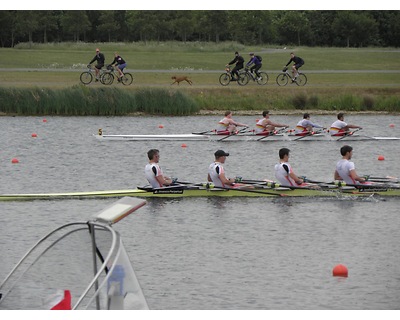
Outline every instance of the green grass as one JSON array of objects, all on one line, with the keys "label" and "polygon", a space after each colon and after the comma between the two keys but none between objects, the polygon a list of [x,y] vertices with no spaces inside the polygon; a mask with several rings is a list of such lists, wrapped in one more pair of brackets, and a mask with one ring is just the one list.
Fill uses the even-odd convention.
[{"label": "green grass", "polygon": [[[27,45],[22,44],[13,49],[0,49],[1,58],[0,65],[4,70],[0,71],[0,88],[23,88],[29,90],[33,88],[45,88],[57,91],[67,90],[75,86],[80,86],[79,76],[93,56],[97,45],[106,55],[106,63],[112,61],[114,51],[118,51],[128,62],[128,70],[134,74],[134,83],[127,87],[115,84],[111,86],[129,94],[135,94],[146,89],[147,95],[153,88],[181,94],[196,103],[197,107],[189,106],[190,112],[198,108],[208,110],[230,109],[235,110],[261,110],[267,108],[273,110],[352,110],[356,111],[373,110],[400,112],[400,50],[387,48],[368,48],[358,49],[336,48],[289,48],[285,49],[271,46],[259,47],[247,47],[234,43],[209,44],[203,43],[129,43],[95,44],[71,43],[35,45],[29,50]],[[223,71],[225,64],[233,58],[233,52],[238,48],[247,61],[249,51],[253,51],[263,56],[263,69],[269,73],[269,83],[264,87],[252,82],[243,88],[232,82],[228,87],[221,86],[218,81],[219,76]],[[308,76],[308,84],[302,88],[289,83],[286,87],[279,87],[275,81],[277,75],[288,60],[291,50],[304,58],[306,63],[301,70]],[[189,75],[193,82],[193,87],[185,83],[172,86],[171,76],[177,74]],[[85,89],[106,89],[102,84],[93,83]],[[14,68],[32,69],[32,71],[15,71]],[[157,105],[148,109],[158,113]],[[147,96],[144,100],[152,101],[152,96]],[[61,99],[61,95],[55,95],[55,99]],[[163,100],[160,95],[155,101]],[[159,94],[154,91],[151,95]]]}]

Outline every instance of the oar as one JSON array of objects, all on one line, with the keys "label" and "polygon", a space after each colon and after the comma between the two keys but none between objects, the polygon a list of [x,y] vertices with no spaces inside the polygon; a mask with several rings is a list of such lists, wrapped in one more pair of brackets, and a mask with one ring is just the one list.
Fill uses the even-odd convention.
[{"label": "oar", "polygon": [[194,132],[191,134],[202,135],[209,133],[215,132],[215,128],[214,130],[210,130],[202,132]]},{"label": "oar", "polygon": [[203,183],[195,184],[188,182],[179,182],[177,183],[185,184],[189,184],[195,186],[202,186],[208,189],[213,189],[230,190],[235,191],[235,190],[239,191],[246,192],[261,194],[266,194],[276,196],[281,196],[281,197],[285,196],[289,196],[289,195],[282,193],[278,193],[261,190],[243,189],[238,188],[220,187],[215,186],[213,183]]},{"label": "oar", "polygon": [[256,141],[260,141],[268,137],[274,136],[281,133],[285,132],[286,128],[281,128],[283,129],[280,129],[276,131],[274,131],[268,134],[269,135],[262,136],[262,137],[257,139]]},{"label": "oar", "polygon": [[358,128],[354,130],[343,135],[343,136],[336,140],[337,141],[339,141],[347,137],[351,136],[356,132],[360,130],[362,130],[362,128]]},{"label": "oar", "polygon": [[394,187],[393,185],[381,184],[349,184],[343,181],[337,180],[336,180],[332,182],[326,182],[316,181],[307,179],[305,180],[311,183],[322,184],[331,185],[335,185],[339,187],[347,186],[351,187],[355,187],[361,189],[374,189],[378,188],[387,189],[399,189],[400,187]]},{"label": "oar", "polygon": [[216,141],[222,141],[232,136],[239,135],[237,134],[244,133],[247,129],[249,127],[246,127],[242,129],[237,132],[233,133],[230,134],[225,137],[221,138],[223,139],[219,139]]},{"label": "oar", "polygon": [[291,140],[294,141],[300,140],[306,137],[312,136],[319,133],[321,133],[324,131],[319,131],[313,132],[315,131],[310,131],[309,133],[303,136],[301,136],[298,138]]},{"label": "oar", "polygon": [[242,179],[241,182],[243,183],[250,184],[258,186],[267,186],[272,188],[276,188],[280,187],[292,189],[300,189],[313,190],[317,189],[314,187],[318,187],[320,188],[322,187],[318,184],[306,186],[292,186],[282,185],[276,182],[272,181],[254,180],[250,180]]},{"label": "oar", "polygon": [[369,175],[364,175],[364,178],[368,181],[376,182],[391,183],[400,183],[400,182],[399,178],[389,176],[383,177],[372,177]]}]

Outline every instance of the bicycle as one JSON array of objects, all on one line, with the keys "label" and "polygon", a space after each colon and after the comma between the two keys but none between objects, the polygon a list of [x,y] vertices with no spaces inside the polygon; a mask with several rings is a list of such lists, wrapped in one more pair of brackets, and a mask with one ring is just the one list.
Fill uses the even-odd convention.
[{"label": "bicycle", "polygon": [[293,82],[291,83],[295,83],[299,86],[304,86],[307,82],[307,78],[305,74],[298,72],[297,76],[294,78],[293,79],[287,70],[289,69],[286,67],[281,71],[283,72],[277,75],[276,81],[279,86],[286,86],[289,80],[289,79]]},{"label": "bicycle", "polygon": [[245,68],[245,71],[240,73],[239,74],[242,80],[243,81],[238,82],[238,84],[243,86],[248,84],[248,83],[250,80],[251,79],[256,82],[260,85],[266,85],[269,79],[269,77],[267,73],[262,71],[258,71],[259,77],[254,73],[250,72],[248,68]]},{"label": "bicycle", "polygon": [[229,67],[226,67],[225,69],[225,73],[222,73],[219,78],[219,81],[221,85],[226,86],[232,81],[237,81],[237,82],[240,86],[242,82],[246,80],[244,79],[243,75],[243,72],[239,72],[239,79],[232,80],[233,76]]},{"label": "bicycle", "polygon": [[119,72],[113,66],[109,65],[108,65],[106,70],[101,76],[101,82],[106,85],[110,85],[114,82],[114,78],[115,78],[119,79],[123,85],[129,85],[133,82],[133,78],[132,74],[123,72],[123,77],[120,79],[120,76]]},{"label": "bicycle", "polygon": [[[88,71],[85,71],[81,73],[80,78],[81,84],[82,82],[85,86],[86,85],[90,84],[95,76],[92,74],[96,71],[95,70],[91,68],[93,67],[91,65],[87,65],[88,69]],[[102,77],[104,71],[102,68],[100,71],[100,82]]]}]

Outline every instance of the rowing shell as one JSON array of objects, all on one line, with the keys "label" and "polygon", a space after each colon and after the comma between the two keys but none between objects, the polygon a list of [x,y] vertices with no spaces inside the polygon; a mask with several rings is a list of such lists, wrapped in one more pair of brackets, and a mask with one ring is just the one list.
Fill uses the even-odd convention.
[{"label": "rowing shell", "polygon": [[298,139],[298,141],[334,141],[338,140],[343,141],[360,141],[383,140],[400,140],[398,137],[376,137],[361,135],[351,135],[343,137],[333,137],[326,133],[312,135],[303,137],[301,136],[285,133],[268,136],[257,135],[253,133],[236,134],[228,136],[227,135],[209,134],[197,134],[187,134],[143,135],[124,135],[92,134],[96,139],[102,141],[211,141],[279,141],[294,141]]},{"label": "rowing shell", "polygon": [[272,197],[276,196],[301,197],[335,197],[343,195],[360,196],[364,197],[374,195],[396,197],[400,196],[400,189],[384,189],[380,188],[374,189],[365,189],[363,192],[352,187],[345,187],[326,190],[292,189],[283,187],[275,188],[268,188],[236,189],[229,190],[214,188],[210,189],[204,188],[189,188],[168,188],[149,191],[141,189],[132,189],[103,191],[81,192],[53,193],[17,194],[4,194],[0,195],[0,201],[21,201],[44,200],[69,199],[118,198],[126,196],[153,198],[170,198],[193,197]]}]

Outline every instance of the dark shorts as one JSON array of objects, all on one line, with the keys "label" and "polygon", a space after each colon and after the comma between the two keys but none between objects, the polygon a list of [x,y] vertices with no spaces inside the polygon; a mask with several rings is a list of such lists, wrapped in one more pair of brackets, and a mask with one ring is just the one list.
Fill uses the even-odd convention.
[{"label": "dark shorts", "polygon": [[104,64],[99,64],[99,63],[94,67],[99,70],[103,67],[104,67]]},{"label": "dark shorts", "polygon": [[297,69],[298,69],[304,64],[296,64],[293,66]]}]

